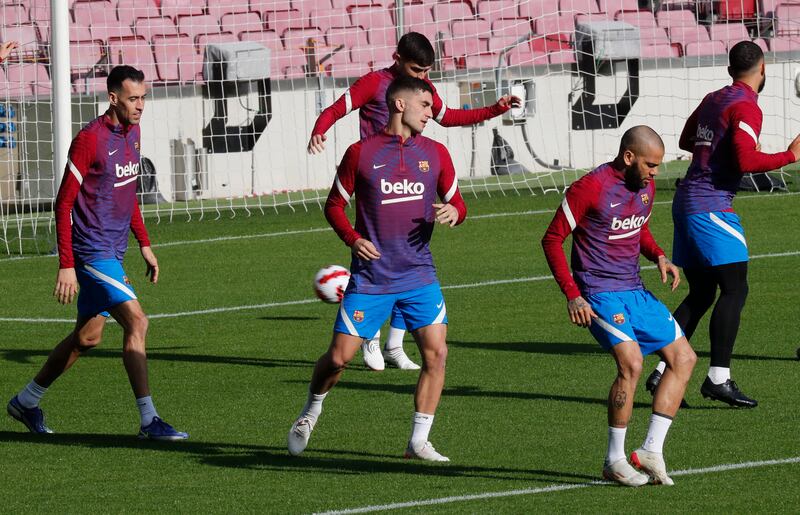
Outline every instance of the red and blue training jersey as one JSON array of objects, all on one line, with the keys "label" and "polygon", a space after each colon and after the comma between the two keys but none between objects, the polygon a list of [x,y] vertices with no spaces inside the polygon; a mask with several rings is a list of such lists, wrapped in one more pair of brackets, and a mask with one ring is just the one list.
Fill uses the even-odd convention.
[{"label": "red and blue training jersey", "polygon": [[[336,177],[325,206],[325,215],[338,236],[349,246],[361,237],[371,241],[382,256],[377,260],[365,261],[353,255],[351,266],[352,277],[348,287],[349,292],[371,294],[398,293],[424,286],[436,281],[436,273],[429,245],[435,222],[435,210],[433,206],[438,197],[457,208],[459,225],[466,218],[466,207],[459,191],[455,172],[449,152],[442,144],[421,135],[412,136],[404,141],[400,137],[382,132],[355,143],[348,148],[338,168]],[[356,198],[356,221],[353,229],[345,213],[345,207],[354,193]]]},{"label": "red and blue training jersey", "polygon": [[733,211],[732,203],[743,173],[766,172],[795,162],[794,155],[789,151],[772,154],[762,153],[757,148],[762,125],[763,115],[757,103],[758,95],[751,87],[736,80],[733,84],[708,94],[688,119],[680,137],[680,148],[694,153],[685,177],[679,183],[674,200],[676,213],[691,214],[718,211]]},{"label": "red and blue training jersey", "polygon": [[115,125],[105,113],[88,124],[75,137],[69,150],[68,162],[56,201],[55,212],[60,268],[72,268],[76,263],[87,263],[102,259],[113,259],[122,260],[127,248],[129,231],[133,232],[140,246],[149,246],[150,242],[138,206],[136,191],[140,157],[140,129],[138,125]]},{"label": "red and blue training jersey", "polygon": [[[654,240],[648,226],[655,195],[655,182],[650,180],[647,186],[637,191],[632,191],[626,186],[623,171],[616,169],[607,162],[574,182],[569,188],[542,240],[545,256],[556,281],[568,300],[584,295],[616,291],[626,291],[644,288],[640,277],[639,253],[656,262],[664,253]],[[563,242],[572,232],[571,276],[563,250]]]},{"label": "red and blue training jersey", "polygon": [[[334,123],[354,110],[359,108],[361,139],[382,132],[387,125],[389,117],[389,112],[385,97],[388,88],[392,81],[401,75],[394,64],[388,68],[368,73],[360,78],[335,102],[320,114],[312,131],[312,135],[324,134]],[[447,108],[429,80],[425,79],[433,90],[433,101],[432,110],[434,119],[441,125],[445,127],[472,125],[505,113],[511,107],[496,105],[468,110]]]}]

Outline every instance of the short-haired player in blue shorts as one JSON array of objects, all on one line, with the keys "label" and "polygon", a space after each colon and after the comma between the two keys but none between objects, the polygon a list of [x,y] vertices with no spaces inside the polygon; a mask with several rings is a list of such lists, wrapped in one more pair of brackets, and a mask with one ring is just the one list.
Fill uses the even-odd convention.
[{"label": "short-haired player in blue shorts", "polygon": [[[677,412],[697,357],[679,326],[666,307],[644,288],[639,273],[639,254],[656,263],[663,283],[672,275],[672,290],[679,284],[679,271],[666,257],[647,227],[655,198],[655,177],[664,154],[664,146],[660,137],[648,126],[635,126],[624,133],[615,161],[602,165],[573,183],[569,188],[542,241],[548,263],[558,284],[568,300],[568,312],[573,323],[588,328],[601,346],[612,354],[617,364],[617,377],[610,390],[608,408],[608,446],[603,472],[604,477],[627,486],[640,486],[650,481],[657,484],[674,484],[667,474],[663,453],[663,444],[672,421]],[[654,398],[648,433],[641,448],[632,453],[631,460],[644,474],[634,469],[627,461],[624,445],[627,427],[632,411],[634,395],[642,369],[643,355],[657,353],[667,364],[662,382]],[[572,276],[561,245],[571,232],[572,236]]]},{"label": "short-haired player in blue shorts", "polygon": [[[432,115],[432,89],[424,80],[403,76],[392,82],[385,95],[391,116],[385,131],[366,138],[350,146],[343,157],[325,206],[325,215],[339,237],[352,249],[351,278],[340,306],[329,350],[317,361],[310,385],[307,402],[288,434],[288,450],[293,456],[303,452],[321,413],[323,399],[336,383],[364,340],[371,340],[396,306],[419,346],[423,364],[416,390],[412,434],[405,451],[405,457],[434,461],[448,461],[427,440],[443,387],[445,375],[447,319],[445,306],[429,247],[435,222],[455,226],[466,218],[466,208],[457,186],[456,174],[449,154],[444,146],[420,134]],[[354,193],[356,200],[356,223],[351,226],[344,209]]]}]

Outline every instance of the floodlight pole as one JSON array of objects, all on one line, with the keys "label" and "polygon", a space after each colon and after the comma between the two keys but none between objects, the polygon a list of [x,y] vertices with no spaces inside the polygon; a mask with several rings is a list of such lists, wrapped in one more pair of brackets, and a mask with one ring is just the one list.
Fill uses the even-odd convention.
[{"label": "floodlight pole", "polygon": [[57,194],[63,172],[67,162],[69,148],[72,137],[71,94],[69,38],[69,2],[62,0],[50,0],[51,22],[51,45],[50,49],[51,67],[53,126],[53,151],[54,199]]}]

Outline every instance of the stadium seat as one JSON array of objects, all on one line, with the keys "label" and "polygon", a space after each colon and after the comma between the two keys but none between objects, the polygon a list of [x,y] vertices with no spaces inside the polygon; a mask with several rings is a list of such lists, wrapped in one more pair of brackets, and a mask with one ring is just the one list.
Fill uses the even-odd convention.
[{"label": "stadium seat", "polygon": [[349,27],[337,27],[329,29],[325,34],[325,42],[328,46],[333,47],[340,45],[344,45],[348,49],[361,46],[366,47],[369,43],[367,32],[360,27],[351,26]]},{"label": "stadium seat", "polygon": [[547,54],[544,52],[531,50],[529,47],[520,47],[512,50],[508,53],[508,62],[509,66],[529,66],[546,65],[548,62]]},{"label": "stadium seat", "polygon": [[283,50],[283,42],[279,35],[273,31],[245,31],[238,34],[239,41],[249,41],[259,43],[268,48],[275,50]]},{"label": "stadium seat", "polygon": [[712,24],[709,28],[710,39],[716,41],[722,41],[726,46],[728,48],[741,41],[750,40],[750,36],[744,24],[737,22],[732,23],[718,23]]},{"label": "stadium seat", "polygon": [[178,16],[177,21],[178,30],[180,34],[185,34],[194,40],[199,34],[219,33],[220,29],[217,18],[211,15],[182,15]]},{"label": "stadium seat", "polygon": [[390,53],[397,47],[397,33],[394,26],[378,28],[371,29],[368,33],[370,44],[379,48],[383,48]]},{"label": "stadium seat", "polygon": [[220,18],[221,32],[230,32],[234,34],[245,31],[254,31],[263,29],[262,21],[258,12],[251,12],[243,13],[229,13],[223,14]]},{"label": "stadium seat", "polygon": [[715,13],[719,21],[750,20],[756,19],[756,0],[721,0],[715,3]]},{"label": "stadium seat", "polygon": [[[69,35],[70,41],[83,41],[92,39],[91,33],[89,27],[85,25],[80,25],[70,24],[69,29]],[[47,40],[49,42],[49,34]]]},{"label": "stadium seat", "polygon": [[205,47],[210,44],[235,42],[239,40],[233,33],[229,32],[219,32],[221,33],[199,34],[196,38],[196,42],[197,52],[201,61],[203,59]]},{"label": "stadium seat", "polygon": [[331,10],[333,7],[330,0],[291,0],[290,5],[291,9],[298,10],[304,15],[308,15],[315,10]]},{"label": "stadium seat", "polygon": [[498,63],[498,55],[493,53],[484,53],[482,54],[465,56],[464,61],[465,68],[470,70],[485,69],[493,69],[497,67]]},{"label": "stadium seat", "polygon": [[310,27],[308,19],[300,11],[294,10],[284,10],[282,11],[264,11],[262,18],[266,29],[275,31],[279,34],[283,34],[287,29],[301,29]]},{"label": "stadium seat", "polygon": [[133,37],[117,38],[111,38],[108,42],[109,55],[110,65],[115,65],[124,64],[134,66],[143,71],[147,80],[152,80],[158,76],[157,70],[154,59],[154,55],[148,42],[145,38],[138,36]]},{"label": "stadium seat", "polygon": [[351,59],[353,63],[365,63],[369,64],[371,70],[379,70],[390,66],[394,63],[391,57],[386,55],[386,52],[381,49],[376,49],[370,46],[353,47],[350,51]]},{"label": "stadium seat", "polygon": [[559,12],[563,14],[588,14],[600,12],[596,0],[559,0]]},{"label": "stadium seat", "polygon": [[138,18],[133,28],[135,35],[145,37],[148,41],[152,41],[154,36],[158,35],[162,36],[166,35],[173,36],[178,36],[178,29],[171,17],[150,17],[146,18]]},{"label": "stadium seat", "polygon": [[654,15],[648,11],[640,11],[636,12],[622,11],[617,14],[615,18],[617,21],[621,21],[639,27],[656,27],[657,25]]},{"label": "stadium seat", "polygon": [[367,30],[370,44],[385,47],[389,47],[396,46],[396,30],[392,19],[388,10],[382,7],[375,7],[369,6],[365,7],[357,6],[349,10],[352,25],[360,26]]},{"label": "stadium seat", "polygon": [[563,50],[559,51],[548,53],[548,59],[550,64],[570,64],[576,62],[575,56],[575,52],[572,50]]},{"label": "stadium seat", "polygon": [[284,47],[287,51],[296,51],[305,52],[305,48],[309,46],[313,41],[315,45],[325,45],[324,35],[319,29],[313,28],[307,28],[303,29],[288,29],[282,34]]},{"label": "stadium seat", "polygon": [[488,52],[488,44],[487,40],[472,38],[459,38],[455,39],[446,39],[443,43],[444,56],[451,57],[461,57],[467,55],[475,55]]},{"label": "stadium seat", "polygon": [[640,27],[639,32],[640,39],[642,46],[659,45],[669,45],[670,41],[665,28],[657,27]]},{"label": "stadium seat", "polygon": [[520,37],[524,35],[532,33],[533,29],[530,20],[523,18],[516,19],[499,19],[492,22],[491,28],[491,32],[494,37]]},{"label": "stadium seat", "polygon": [[675,46],[668,44],[660,44],[644,45],[644,43],[641,47],[640,57],[645,59],[650,58],[676,58],[680,57],[680,50]]},{"label": "stadium seat", "polygon": [[[488,44],[488,51],[494,53],[498,53],[510,47],[514,47],[514,44],[519,40],[521,36],[496,36],[489,39]],[[529,48],[529,41],[524,41],[516,45],[518,47],[525,48]]]},{"label": "stadium seat", "polygon": [[[708,43],[711,41],[708,32],[704,26],[695,25],[697,26],[675,26],[670,28],[668,32],[672,43],[679,43],[684,50],[684,55],[686,52],[686,46],[691,43]],[[697,53],[693,55],[711,55]]]},{"label": "stadium seat", "polygon": [[51,18],[50,13],[49,1],[47,5],[41,4],[34,4],[30,6],[29,15],[29,21],[32,23],[36,23],[39,28],[41,37],[43,38],[47,37],[49,33],[50,21]]},{"label": "stadium seat", "polygon": [[202,77],[203,64],[196,56],[179,56],[177,59],[177,65],[179,80],[182,83],[204,82],[203,75]]},{"label": "stadium seat", "polygon": [[101,61],[104,56],[104,46],[97,41],[81,41],[79,42],[73,42],[69,45],[70,55],[70,66],[72,74],[85,74]]},{"label": "stadium seat", "polygon": [[304,68],[307,62],[305,53],[301,50],[297,49],[288,49],[275,52],[272,56],[271,63],[272,73],[275,78],[305,78],[305,73]]},{"label": "stadium seat", "polygon": [[784,0],[759,0],[759,4],[758,15],[762,18],[771,19],[775,17],[775,9],[779,4],[784,2]]},{"label": "stadium seat", "polygon": [[346,27],[351,25],[350,15],[345,10],[331,9],[318,9],[312,11],[309,15],[306,25],[316,27],[325,32],[329,29],[335,27]]},{"label": "stadium seat", "polygon": [[657,23],[659,27],[668,28],[683,26],[696,26],[697,22],[694,13],[689,10],[675,10],[673,11],[661,11],[656,14]]},{"label": "stadium seat", "polygon": [[800,4],[792,3],[794,4],[782,3],[777,6],[775,12],[775,21],[774,29],[776,37],[785,37],[800,36]]},{"label": "stadium seat", "polygon": [[237,14],[251,12],[251,7],[247,0],[212,0],[208,2],[208,13],[220,19],[227,14]]},{"label": "stadium seat", "polygon": [[203,15],[206,7],[206,0],[161,0],[160,2],[161,16],[169,16],[176,20],[177,23],[179,17],[184,16]]},{"label": "stadium seat", "polygon": [[482,19],[473,19],[469,20],[456,20],[451,23],[451,35],[454,37],[464,37],[469,36],[476,37],[483,37],[487,38],[491,32],[491,26],[489,21]]},{"label": "stadium seat", "polygon": [[0,20],[2,20],[2,25],[11,25],[29,22],[29,16],[27,10],[23,5],[15,4],[9,5],[0,5]]},{"label": "stadium seat", "polygon": [[598,22],[609,21],[613,21],[614,17],[614,13],[595,13],[593,14],[579,14],[575,16],[575,22],[576,26],[582,23]]},{"label": "stadium seat", "polygon": [[795,37],[777,38],[777,37],[769,40],[769,47],[772,52],[788,52],[792,51],[795,52],[800,51],[800,37]]},{"label": "stadium seat", "polygon": [[139,18],[153,17],[159,15],[158,9],[141,0],[118,0],[116,4],[116,12],[117,18],[121,24],[131,25]]},{"label": "stadium seat", "polygon": [[434,20],[439,22],[444,21],[450,22],[460,19],[469,19],[473,17],[473,12],[470,4],[463,2],[447,2],[434,4],[432,10]]},{"label": "stadium seat", "polygon": [[91,76],[86,77],[75,78],[72,82],[72,89],[75,94],[94,94],[107,91],[107,76]]},{"label": "stadium seat", "polygon": [[6,70],[6,78],[9,84],[21,94],[28,94],[45,96],[50,94],[52,89],[49,75],[45,66],[41,64],[10,64]]},{"label": "stadium seat", "polygon": [[79,2],[75,3],[72,8],[73,18],[76,24],[89,25],[105,26],[109,27],[119,24],[114,6],[109,0],[94,0],[93,1]]},{"label": "stadium seat", "polygon": [[338,78],[355,77],[359,77],[371,71],[368,63],[364,62],[355,62],[351,60],[351,55],[349,49],[343,49],[330,57],[322,64],[327,75]]},{"label": "stadium seat", "polygon": [[181,57],[188,59],[199,60],[195,50],[195,45],[193,39],[187,36],[182,35],[178,36],[162,36],[154,35],[152,38],[153,46],[153,50],[157,72],[157,76],[160,81],[174,82],[180,80],[178,61]]},{"label": "stadium seat", "polygon": [[639,11],[639,4],[638,0],[598,0],[599,11],[607,13],[613,17],[621,11]]},{"label": "stadium seat", "polygon": [[[433,42],[436,38],[436,23],[433,17],[432,6],[429,4],[417,3],[419,4],[404,4],[404,33],[411,31],[421,32]],[[396,24],[396,11],[392,8],[390,11],[393,20]]]},{"label": "stadium seat", "polygon": [[727,54],[726,48],[723,42],[719,41],[701,41],[699,42],[689,42],[684,47],[684,54],[687,56],[700,56],[723,55]]},{"label": "stadium seat", "polygon": [[479,17],[489,20],[495,20],[503,18],[517,18],[519,14],[517,5],[515,0],[481,0],[477,2],[476,12]]},{"label": "stadium seat", "polygon": [[575,29],[575,18],[571,15],[548,15],[534,21],[535,33],[552,37],[557,37],[565,41],[571,40]]},{"label": "stadium seat", "polygon": [[40,41],[40,37],[38,29],[36,25],[32,23],[25,23],[25,24],[6,26],[0,27],[0,41],[17,41],[21,46],[15,51],[24,59],[30,58],[39,54],[40,50],[39,45]]},{"label": "stadium seat", "polygon": [[130,26],[122,24],[118,22],[110,23],[104,22],[94,23],[89,26],[89,31],[92,39],[96,40],[105,41],[113,37],[128,37],[134,35],[133,31]]},{"label": "stadium seat", "polygon": [[528,0],[519,0],[519,16],[525,18],[529,18],[533,20],[540,18],[547,15],[559,14],[559,0],[540,0],[536,1]]}]

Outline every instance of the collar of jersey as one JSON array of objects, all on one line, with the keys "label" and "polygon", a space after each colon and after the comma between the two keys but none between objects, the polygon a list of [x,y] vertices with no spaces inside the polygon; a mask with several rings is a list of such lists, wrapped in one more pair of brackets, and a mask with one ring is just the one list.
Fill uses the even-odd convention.
[{"label": "collar of jersey", "polygon": [[732,87],[744,89],[746,94],[750,95],[754,98],[758,98],[758,93],[754,91],[751,87],[742,81],[736,80],[732,83]]},{"label": "collar of jersey", "polygon": [[380,134],[382,138],[390,142],[400,143],[404,146],[409,146],[413,144],[418,134],[413,134],[404,141],[401,140],[401,136],[399,135],[388,134],[385,128]]},{"label": "collar of jersey", "polygon": [[109,116],[106,111],[101,117],[104,124],[107,128],[113,132],[126,133],[130,130],[130,126],[126,126],[122,124],[116,124],[112,123]]}]

